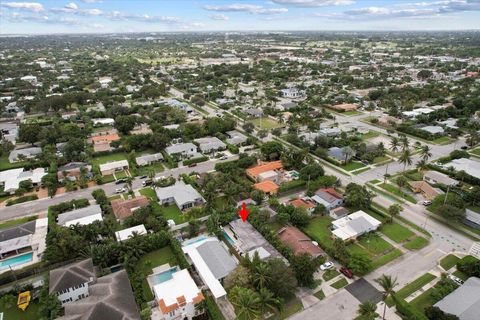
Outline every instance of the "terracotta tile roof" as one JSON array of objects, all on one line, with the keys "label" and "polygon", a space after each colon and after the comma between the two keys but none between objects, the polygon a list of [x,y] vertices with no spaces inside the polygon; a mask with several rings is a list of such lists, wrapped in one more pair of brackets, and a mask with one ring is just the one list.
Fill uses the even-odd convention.
[{"label": "terracotta tile roof", "polygon": [[330,108],[337,110],[349,111],[356,110],[357,110],[358,106],[359,105],[353,104],[349,104],[343,103],[345,104],[339,104],[331,106]]},{"label": "terracotta tile roof", "polygon": [[[185,305],[186,305],[186,299],[183,295],[181,296],[176,298],[177,302],[167,306],[165,303],[164,299],[160,299],[158,302],[159,308],[162,312],[164,314],[170,313],[171,312]],[[197,296],[193,298],[192,302],[195,305],[199,303],[205,299],[202,293],[200,291]]]},{"label": "terracotta tile roof", "polygon": [[311,208],[315,207],[315,205],[313,203],[304,201],[305,200],[299,199],[296,199],[292,200],[288,203],[295,207],[303,207],[308,209]]},{"label": "terracotta tile roof", "polygon": [[325,254],[323,250],[317,246],[313,244],[311,239],[301,231],[295,227],[286,227],[281,229],[278,233],[280,240],[292,250],[295,255],[306,253],[314,257],[316,257]]},{"label": "terracotta tile roof", "polygon": [[272,181],[268,180],[265,180],[265,181],[258,183],[254,184],[253,187],[254,188],[258,190],[260,190],[266,193],[275,193],[278,191],[279,187],[279,186]]},{"label": "terracotta tile roof", "polygon": [[109,142],[120,140],[120,138],[118,134],[109,134],[107,135],[102,135],[91,137],[91,139],[94,144],[96,143],[108,141]]},{"label": "terracotta tile roof", "polygon": [[444,193],[440,190],[432,187],[428,182],[424,181],[409,181],[408,183],[414,192],[421,192],[427,199],[432,200],[438,195]]},{"label": "terracotta tile roof", "polygon": [[144,196],[140,196],[135,198],[127,200],[119,199],[111,200],[111,204],[113,212],[117,219],[123,220],[132,215],[131,209],[141,207],[147,206],[149,203],[149,199]]},{"label": "terracotta tile roof", "polygon": [[246,170],[247,175],[248,175],[253,178],[256,179],[261,173],[273,170],[278,170],[283,168],[281,160],[270,162],[269,162],[250,168]]},{"label": "terracotta tile roof", "polygon": [[202,293],[200,291],[197,296],[193,298],[193,302],[194,304],[198,304],[199,303],[205,299]]},{"label": "terracotta tile roof", "polygon": [[333,188],[322,188],[318,190],[317,189],[316,193],[321,192],[327,193],[329,195],[333,197],[338,199],[342,199],[343,201],[343,196],[339,193]]}]

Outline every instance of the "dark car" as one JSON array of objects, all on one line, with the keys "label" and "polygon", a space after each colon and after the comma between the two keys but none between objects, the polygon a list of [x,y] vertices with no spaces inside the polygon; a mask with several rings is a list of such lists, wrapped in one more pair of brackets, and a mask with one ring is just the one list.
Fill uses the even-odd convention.
[{"label": "dark car", "polygon": [[351,279],[352,277],[353,279],[354,275],[353,273],[350,269],[343,267],[341,269],[340,267],[340,272],[346,276],[346,277]]},{"label": "dark car", "polygon": [[119,179],[115,181],[115,184],[121,184],[126,182],[126,179]]},{"label": "dark car", "polygon": [[196,167],[197,165],[197,163],[192,163],[187,166],[189,167]]},{"label": "dark car", "polygon": [[466,146],[462,146],[461,148],[462,150],[466,150],[469,148]]}]

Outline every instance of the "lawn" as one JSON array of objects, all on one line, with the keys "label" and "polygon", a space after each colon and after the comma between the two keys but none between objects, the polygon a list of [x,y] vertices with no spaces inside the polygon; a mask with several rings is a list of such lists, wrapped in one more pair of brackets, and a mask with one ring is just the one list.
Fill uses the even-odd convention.
[{"label": "lawn", "polygon": [[410,304],[415,308],[423,313],[425,308],[431,306],[436,303],[435,299],[431,296],[431,294],[435,289],[432,287],[411,301]]},{"label": "lawn", "polygon": [[[427,284],[437,278],[433,275],[429,273],[425,273],[425,274],[416,279],[405,286],[401,289],[396,292],[396,296],[399,298],[404,299],[420,289]],[[390,296],[387,300],[387,305],[392,306],[393,304],[393,300]]]},{"label": "lawn", "polygon": [[416,237],[405,244],[402,246],[406,248],[406,249],[413,250],[419,250],[423,248],[428,245],[429,241],[423,237],[417,236]]},{"label": "lawn", "polygon": [[444,144],[449,144],[455,141],[455,140],[447,136],[443,136],[443,137],[438,138],[431,141],[431,142],[435,144],[446,145]]},{"label": "lawn", "polygon": [[141,190],[140,188],[139,193],[144,196],[145,196],[151,200],[154,201],[158,201],[158,199],[156,193],[152,188],[148,187],[142,189]]},{"label": "lawn", "polygon": [[24,166],[24,164],[23,162],[19,162],[11,163],[9,161],[8,156],[3,156],[1,157],[0,158],[0,171],[6,170],[9,169],[19,168]]},{"label": "lawn", "polygon": [[376,269],[394,260],[402,255],[402,253],[399,249],[395,249],[377,259],[373,260],[372,267],[372,269]]},{"label": "lawn", "polygon": [[22,311],[15,305],[8,309],[5,308],[3,304],[0,304],[0,312],[3,312],[3,319],[8,320],[12,319],[13,320],[25,320],[40,319],[41,317],[39,313],[40,305],[36,299],[30,302],[28,308],[24,311]]},{"label": "lawn", "polygon": [[282,305],[282,311],[278,314],[273,315],[273,316],[267,319],[271,320],[281,320],[286,319],[294,314],[303,310],[303,305],[301,301],[297,298],[295,297],[293,298]]},{"label": "lawn", "polygon": [[113,153],[105,155],[98,156],[94,156],[91,160],[92,165],[98,165],[110,162],[122,160],[126,160],[128,155],[124,152],[120,152],[118,153]]},{"label": "lawn", "polygon": [[460,260],[461,259],[452,254],[450,254],[440,260],[440,265],[443,269],[447,271],[454,267],[456,264],[458,260]]},{"label": "lawn", "polygon": [[146,279],[148,275],[152,274],[152,269],[158,266],[168,263],[172,266],[178,265],[175,257],[169,246],[154,251],[142,256],[139,260],[137,264],[137,269],[143,276],[142,285],[145,297],[149,301],[154,299],[153,294],[148,285],[147,279]]},{"label": "lawn", "polygon": [[0,229],[8,228],[14,226],[31,221],[36,220],[37,218],[37,216],[32,216],[30,217],[26,217],[14,220],[10,220],[0,224]]},{"label": "lawn", "polygon": [[283,125],[272,119],[263,117],[265,118],[258,118],[250,120],[249,122],[253,123],[256,127],[260,127],[259,128],[268,130],[272,129],[279,128],[283,127]]},{"label": "lawn", "polygon": [[347,171],[351,171],[363,168],[366,166],[364,164],[360,162],[353,161],[351,162],[350,162],[345,165],[342,165],[339,167]]},{"label": "lawn", "polygon": [[372,130],[371,130],[367,133],[362,135],[361,138],[363,140],[368,140],[372,138],[374,138],[380,135],[380,133],[376,131]]},{"label": "lawn", "polygon": [[358,169],[358,170],[351,172],[355,175],[358,175],[371,169],[369,167],[365,167],[361,169]]},{"label": "lawn", "polygon": [[457,270],[454,273],[453,271],[453,275],[465,281],[468,279],[468,275],[467,275],[461,271]]},{"label": "lawn", "polygon": [[181,211],[176,205],[171,205],[169,206],[160,208],[163,215],[166,220],[173,219],[176,225],[186,222],[184,214]]},{"label": "lawn", "polygon": [[377,164],[385,162],[391,160],[391,158],[387,156],[382,156],[384,157],[375,157],[373,163],[373,164]]},{"label": "lawn", "polygon": [[323,290],[319,290],[319,291],[313,294],[314,296],[320,300],[323,300],[325,298],[325,294],[324,294]]},{"label": "lawn", "polygon": [[354,243],[347,246],[347,250],[350,255],[357,253],[358,254],[365,254],[369,256],[370,257],[372,257],[372,254],[368,251],[365,249],[361,247],[356,243]]},{"label": "lawn", "polygon": [[304,232],[308,235],[314,240],[323,245],[321,247],[332,247],[333,241],[331,238],[331,232],[329,229],[332,219],[327,216],[323,216],[311,220],[308,226],[304,228]]},{"label": "lawn", "polygon": [[405,192],[401,190],[397,187],[391,184],[385,183],[387,184],[383,183],[379,185],[378,186],[391,193],[408,201],[415,204],[417,203],[417,200],[412,196]]},{"label": "lawn", "polygon": [[365,248],[375,256],[381,254],[386,251],[391,249],[392,247],[388,242],[383,239],[377,234],[369,234],[365,236],[362,236],[358,242],[361,246]]},{"label": "lawn", "polygon": [[381,182],[381,180],[375,179],[368,182],[372,184],[377,184]]},{"label": "lawn", "polygon": [[328,281],[334,278],[340,274],[336,269],[329,269],[331,270],[327,270],[322,276],[322,278],[326,281]]},{"label": "lawn", "polygon": [[330,285],[332,287],[336,289],[338,289],[342,288],[348,284],[348,281],[344,278],[342,277],[341,279],[337,281]]},{"label": "lawn", "polygon": [[155,162],[150,165],[146,166],[139,167],[132,170],[130,171],[134,171],[132,173],[134,172],[134,176],[139,176],[148,175],[152,170],[156,173],[158,173],[164,171],[165,169],[162,163],[158,162]]},{"label": "lawn", "polygon": [[415,235],[414,232],[403,226],[398,223],[392,222],[394,223],[386,223],[381,226],[381,230],[379,230],[389,238],[398,243],[401,243],[405,241],[409,238]]}]

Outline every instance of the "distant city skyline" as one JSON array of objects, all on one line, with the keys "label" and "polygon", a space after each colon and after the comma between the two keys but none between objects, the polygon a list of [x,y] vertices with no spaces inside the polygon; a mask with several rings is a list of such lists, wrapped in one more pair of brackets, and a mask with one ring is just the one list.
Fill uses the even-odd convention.
[{"label": "distant city skyline", "polygon": [[55,0],[41,1],[15,1],[1,0],[0,5],[0,34],[33,34],[78,33],[168,32],[177,31],[356,31],[381,31],[422,30],[426,31],[445,30],[465,30],[480,29],[480,0],[437,0],[422,1],[376,0],[254,0],[250,1],[212,0],[160,0],[140,1],[90,0],[62,1]]}]

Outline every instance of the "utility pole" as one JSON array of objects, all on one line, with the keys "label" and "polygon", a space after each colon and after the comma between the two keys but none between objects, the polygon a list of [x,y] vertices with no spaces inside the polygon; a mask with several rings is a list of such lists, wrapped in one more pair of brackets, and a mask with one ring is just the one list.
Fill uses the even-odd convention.
[{"label": "utility pole", "polygon": [[444,200],[443,205],[447,204],[446,203],[446,202],[448,195],[450,187],[450,184],[447,188],[447,190]]}]

